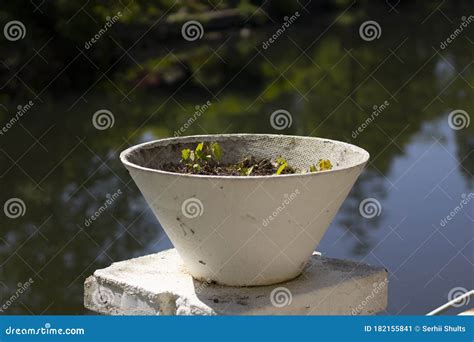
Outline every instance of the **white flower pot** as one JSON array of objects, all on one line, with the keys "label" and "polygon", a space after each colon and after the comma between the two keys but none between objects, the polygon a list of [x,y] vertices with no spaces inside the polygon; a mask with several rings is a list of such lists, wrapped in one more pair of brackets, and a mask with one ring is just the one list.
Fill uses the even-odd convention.
[{"label": "white flower pot", "polygon": [[[121,160],[126,167],[182,258],[187,269],[194,278],[234,286],[268,285],[292,279],[300,274],[369,158],[368,152],[354,145],[321,138],[258,134],[228,134],[195,136],[162,139],[132,147],[121,153]],[[165,162],[179,162],[182,148],[194,148],[199,141],[218,141],[223,151],[222,162],[235,162],[246,156],[275,159],[280,156],[286,158],[289,165],[306,170],[320,159],[329,159],[333,165],[333,170],[312,173],[263,176],[208,176],[173,173],[159,170]]]}]

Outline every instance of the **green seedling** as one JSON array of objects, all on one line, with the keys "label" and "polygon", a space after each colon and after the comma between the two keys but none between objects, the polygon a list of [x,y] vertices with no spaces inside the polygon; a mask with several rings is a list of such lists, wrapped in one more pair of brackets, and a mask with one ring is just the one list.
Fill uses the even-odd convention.
[{"label": "green seedling", "polygon": [[[283,173],[288,174],[300,173],[300,172],[299,170],[289,165],[286,159],[282,157],[278,157],[276,160],[277,171],[274,173],[277,175],[279,175]],[[301,172],[301,173],[305,173],[303,172]]]},{"label": "green seedling", "polygon": [[191,150],[189,149],[184,149],[181,151],[182,161],[188,161],[186,160],[190,159],[191,154]]},{"label": "green seedling", "polygon": [[254,168],[254,166],[250,166],[252,167],[240,167],[238,170],[242,176],[249,176],[252,172]]},{"label": "green seedling", "polygon": [[214,157],[216,161],[220,161],[222,156],[222,150],[220,146],[217,142],[215,142],[210,145],[211,150],[212,154]]},{"label": "green seedling", "polygon": [[199,143],[195,149],[195,151],[194,152],[197,160],[201,160],[205,158],[204,157],[205,154],[203,150],[204,148],[204,143]]},{"label": "green seedling", "polygon": [[222,150],[220,146],[217,142],[207,143],[202,142],[198,143],[194,150],[187,148],[181,150],[181,161],[185,166],[187,172],[192,173],[200,173],[203,168],[212,168],[218,164],[222,156]]},{"label": "green seedling", "polygon": [[332,165],[330,161],[331,160],[325,159],[320,159],[318,162],[319,170],[321,171],[328,170],[332,169]]},{"label": "green seedling", "polygon": [[278,175],[280,175],[287,166],[286,162],[285,164],[281,164],[278,168],[275,174]]},{"label": "green seedling", "polygon": [[[185,173],[219,174],[220,172],[232,174],[238,173],[242,176],[273,174],[277,175],[286,174],[304,173],[308,172],[307,170],[299,170],[289,165],[286,159],[280,156],[273,163],[269,158],[258,159],[251,157],[247,157],[237,163],[229,165],[224,165],[220,164],[223,153],[221,146],[216,142],[201,142],[193,149],[186,148],[181,151],[181,163],[184,165]],[[309,172],[316,172],[332,169],[332,163],[327,159],[320,159],[317,163],[309,167]]]},{"label": "green seedling", "polygon": [[278,175],[280,175],[288,166],[286,159],[280,157],[276,159],[276,161],[278,168],[275,174]]},{"label": "green seedling", "polygon": [[313,164],[309,167],[310,172],[315,172],[320,171],[331,170],[333,166],[332,165],[329,159],[320,159],[317,164],[317,166]]}]

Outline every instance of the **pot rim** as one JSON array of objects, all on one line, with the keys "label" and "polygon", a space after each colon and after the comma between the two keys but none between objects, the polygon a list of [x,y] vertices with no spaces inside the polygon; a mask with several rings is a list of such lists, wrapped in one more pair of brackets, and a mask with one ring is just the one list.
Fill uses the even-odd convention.
[{"label": "pot rim", "polygon": [[[213,179],[246,180],[277,179],[293,177],[313,177],[320,176],[324,174],[333,173],[349,170],[366,164],[370,157],[369,152],[358,146],[348,143],[336,140],[318,137],[276,134],[232,133],[234,134],[215,134],[197,135],[163,138],[135,145],[123,150],[120,154],[120,161],[127,167],[143,171],[172,176],[181,177],[187,177],[201,179]],[[348,146],[353,150],[362,154],[363,160],[350,166],[315,172],[275,175],[243,176],[211,175],[203,175],[179,173],[144,167],[131,162],[126,158],[133,152],[142,149],[146,147],[151,148],[155,145],[165,142],[179,142],[184,139],[192,139],[197,138],[208,139],[214,137],[226,138],[239,137],[282,137],[311,139],[331,142]]]}]

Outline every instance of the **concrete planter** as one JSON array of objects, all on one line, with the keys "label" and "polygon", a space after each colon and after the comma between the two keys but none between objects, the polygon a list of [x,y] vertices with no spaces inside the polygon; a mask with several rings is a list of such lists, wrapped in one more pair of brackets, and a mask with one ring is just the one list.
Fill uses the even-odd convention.
[{"label": "concrete planter", "polygon": [[[120,157],[183,260],[186,267],[193,277],[200,280],[234,286],[247,286],[268,285],[292,279],[300,274],[369,158],[369,154],[359,147],[341,142],[319,138],[277,135],[242,134],[193,136],[163,139],[135,146],[123,151]],[[285,157],[290,165],[307,170],[320,159],[331,159],[333,170],[314,173],[282,175],[240,177],[236,176],[205,176],[173,173],[159,170],[165,162],[178,162],[182,148],[194,148],[197,142],[218,141],[223,150],[223,162],[235,162],[248,155],[274,159],[280,156]]]}]

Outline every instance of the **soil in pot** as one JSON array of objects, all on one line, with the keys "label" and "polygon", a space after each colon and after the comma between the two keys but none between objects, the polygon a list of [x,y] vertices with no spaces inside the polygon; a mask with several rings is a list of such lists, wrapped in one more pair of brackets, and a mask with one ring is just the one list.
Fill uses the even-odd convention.
[{"label": "soil in pot", "polygon": [[288,174],[315,172],[333,169],[329,159],[320,159],[316,165],[311,165],[308,170],[300,170],[288,164],[285,158],[279,156],[275,161],[268,158],[258,158],[254,156],[247,156],[235,163],[221,163],[222,155],[222,150],[219,144],[216,142],[205,143],[201,142],[193,149],[183,149],[181,152],[181,160],[177,156],[177,161],[164,164],[161,170],[172,172],[188,174],[231,176],[258,176]]}]

